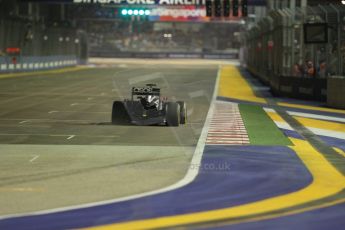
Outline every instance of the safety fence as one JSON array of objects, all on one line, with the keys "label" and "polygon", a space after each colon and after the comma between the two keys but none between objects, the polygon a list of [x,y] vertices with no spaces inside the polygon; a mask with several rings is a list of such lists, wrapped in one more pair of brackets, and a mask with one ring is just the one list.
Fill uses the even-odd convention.
[{"label": "safety fence", "polygon": [[278,94],[294,97],[306,99],[326,100],[327,94],[327,78],[334,75],[345,76],[345,6],[339,5],[320,5],[312,7],[276,10],[271,12],[251,29],[246,36],[246,45],[247,49],[246,58],[247,66],[250,71],[264,82],[270,85],[273,91]]}]

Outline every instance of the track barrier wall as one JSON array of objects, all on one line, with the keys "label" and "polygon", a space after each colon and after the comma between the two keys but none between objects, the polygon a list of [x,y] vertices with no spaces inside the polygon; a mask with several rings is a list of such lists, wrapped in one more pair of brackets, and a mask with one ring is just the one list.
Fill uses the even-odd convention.
[{"label": "track barrier wall", "polygon": [[[323,101],[327,101],[327,91],[332,90],[327,88],[327,79],[332,76],[345,76],[345,5],[321,5],[312,7],[276,10],[270,12],[268,16],[264,18],[251,28],[246,35],[246,64],[249,71],[264,83],[270,86],[273,92],[280,95],[302,99],[306,99]],[[326,41],[322,42],[305,42],[305,35],[306,29],[304,24],[326,24]],[[315,36],[322,36],[323,31],[314,31]]]},{"label": "track barrier wall", "polygon": [[92,51],[94,52],[90,52],[90,56],[97,57],[102,57],[123,58],[170,58],[175,59],[173,58],[180,59],[237,59],[239,54],[235,53],[231,54],[211,53],[187,53],[158,52],[125,52],[121,53],[111,52],[96,52]]},{"label": "track barrier wall", "polygon": [[55,22],[45,22],[37,20],[32,20],[18,17],[6,18],[0,18],[0,73],[17,72],[21,72],[39,70],[59,68],[77,65],[87,63],[87,45],[86,34],[82,31],[78,30],[68,23],[59,21]]},{"label": "track barrier wall", "polygon": [[345,99],[344,95],[345,89],[345,77],[333,76],[328,78],[328,82],[327,99],[327,105],[331,107],[342,109],[345,109]]},{"label": "track barrier wall", "polygon": [[66,55],[64,56],[52,56],[30,57],[18,57],[16,63],[13,63],[12,59],[8,57],[0,57],[0,73],[17,72],[23,72],[41,70],[61,68],[65,67],[74,66],[78,64],[76,56],[70,55]]}]

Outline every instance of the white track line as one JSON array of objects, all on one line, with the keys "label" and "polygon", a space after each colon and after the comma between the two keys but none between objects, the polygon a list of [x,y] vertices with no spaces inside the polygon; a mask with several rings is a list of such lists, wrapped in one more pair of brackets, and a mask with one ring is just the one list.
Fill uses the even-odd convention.
[{"label": "white track line", "polygon": [[95,103],[74,103],[70,104],[71,107],[78,106],[85,106],[83,105],[90,106],[96,106],[94,105],[101,106],[109,106],[109,104],[105,104]]},{"label": "white track line", "polygon": [[338,117],[328,116],[313,114],[297,112],[288,111],[288,113],[289,115],[302,117],[316,119],[329,121],[344,122],[345,124],[345,119],[343,118]]},{"label": "white track line", "polygon": [[111,113],[106,111],[104,112],[94,112],[78,111],[51,111],[47,113],[50,113],[48,114],[59,113],[76,113],[91,114],[106,114]]},{"label": "white track line", "polygon": [[[60,208],[46,210],[34,212],[19,214],[8,215],[0,216],[0,220],[17,217],[30,216],[41,215],[72,210],[91,207],[103,205],[120,202],[131,200],[162,193],[178,189],[192,182],[197,176],[199,171],[199,167],[190,167],[187,173],[183,179],[172,185],[164,188],[140,194],[109,200],[99,202],[95,202],[86,204],[71,206]],[[218,87],[219,83],[221,66],[219,66],[216,83],[214,89],[212,99],[210,103],[210,107],[207,116],[200,136],[192,159],[190,165],[200,165],[205,146],[206,141],[209,127],[214,110],[214,106],[218,92]]]},{"label": "white track line", "polygon": [[[63,134],[59,135],[49,134],[34,134],[26,133],[28,134],[22,133],[0,133],[0,136],[36,136],[53,137],[66,137],[67,140],[71,139],[75,137],[81,137],[98,138],[117,138],[120,136],[116,135],[109,136],[101,135],[72,135],[68,134],[64,135]],[[35,127],[37,127],[36,125]]]},{"label": "white track line", "polygon": [[33,157],[30,161],[31,164],[33,162],[41,156],[37,155]]},{"label": "white track line", "polygon": [[75,137],[77,135],[72,135],[68,137],[67,140],[69,140]]},{"label": "white track line", "polygon": [[[336,138],[345,140],[345,133],[343,132],[334,131],[330,130],[322,129],[306,126],[304,127],[308,129],[312,132],[317,135],[323,136]],[[288,124],[289,123],[283,122],[274,121],[277,126],[282,129],[285,129],[293,131],[295,130]],[[277,112],[273,109],[267,108],[263,109],[267,112],[272,112],[276,113]],[[314,116],[313,118],[315,118]]]},{"label": "white track line", "polygon": [[[345,133],[341,132],[333,131],[322,129],[315,128],[309,127],[305,127],[315,134],[321,136],[331,137],[345,140]],[[289,131],[294,131],[294,129],[289,125],[285,122],[280,122],[274,121],[277,126],[282,129],[291,130]]]},{"label": "white track line", "polygon": [[343,132],[334,131],[322,129],[309,127],[305,127],[307,128],[315,134],[318,135],[323,136],[332,137],[345,140],[345,133]]},{"label": "white track line", "polygon": [[[59,119],[61,120],[57,119],[39,119],[30,118],[26,120],[28,121],[26,122],[76,122],[80,121],[87,122],[95,122],[97,121],[89,120],[69,120]],[[22,121],[27,119],[5,119],[0,118],[0,121]]]}]

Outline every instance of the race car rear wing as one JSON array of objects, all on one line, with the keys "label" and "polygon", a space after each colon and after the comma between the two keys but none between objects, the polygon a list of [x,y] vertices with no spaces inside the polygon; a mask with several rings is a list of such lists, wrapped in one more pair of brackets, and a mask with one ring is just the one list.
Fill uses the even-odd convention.
[{"label": "race car rear wing", "polygon": [[147,87],[133,87],[132,90],[132,96],[145,96],[149,95],[156,96],[160,96],[160,88],[149,87],[149,86]]}]

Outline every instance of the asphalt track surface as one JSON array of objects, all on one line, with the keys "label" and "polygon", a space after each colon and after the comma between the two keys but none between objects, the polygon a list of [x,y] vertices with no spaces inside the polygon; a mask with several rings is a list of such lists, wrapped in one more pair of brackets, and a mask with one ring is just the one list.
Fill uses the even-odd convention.
[{"label": "asphalt track surface", "polygon": [[[0,143],[7,144],[53,144],[76,145],[139,145],[194,146],[198,138],[197,130],[201,128],[207,112],[217,73],[217,65],[188,67],[154,66],[136,65],[125,68],[99,68],[83,70],[67,74],[43,75],[1,79],[0,90],[1,94],[0,103]],[[190,116],[190,125],[176,129],[157,127],[115,127],[110,124],[112,101],[124,98],[129,98],[131,87],[143,85],[151,82],[159,84],[164,94],[170,98],[180,100],[184,100],[189,104]]]},{"label": "asphalt track surface", "polygon": [[[103,229],[143,229],[147,228],[230,229],[343,229],[344,223],[344,200],[345,179],[343,171],[345,154],[341,152],[335,156],[328,156],[314,148],[297,132],[293,130],[281,128],[282,132],[293,142],[293,146],[206,146],[200,165],[196,166],[200,169],[197,177],[190,183],[178,189],[158,194],[120,202],[116,202],[90,207],[45,214],[8,218],[0,220],[0,229],[58,229],[92,227]],[[232,83],[220,89],[218,100],[234,102],[259,104],[265,102],[264,98],[257,97],[246,89],[246,84],[233,67],[223,67],[223,71],[226,83]],[[337,138],[326,136],[319,136],[330,147],[337,147],[341,149],[344,145],[345,137]],[[320,112],[316,110],[298,109],[299,112],[328,115],[327,119],[340,119],[344,116],[337,110],[336,117],[332,117],[330,112]],[[272,120],[279,126],[281,121],[277,117],[271,116]],[[320,130],[323,134],[333,134],[330,130]],[[238,90],[228,90],[232,87],[243,88]],[[315,126],[322,124],[315,120]],[[201,95],[201,91],[192,95]],[[319,107],[320,111],[326,109]]]},{"label": "asphalt track surface", "polygon": [[[218,65],[177,65],[171,64],[149,65],[132,63],[125,65],[109,65],[65,72],[34,74],[26,76],[0,78],[0,211],[1,215],[36,211],[112,199],[149,191],[170,185],[181,179],[186,173],[208,111],[218,70]],[[131,86],[140,86],[151,82],[159,84],[162,89],[162,94],[173,100],[184,100],[188,105],[188,124],[180,127],[149,126],[145,127],[133,126],[115,126],[110,124],[112,103],[115,100],[121,100],[130,96]]]}]

